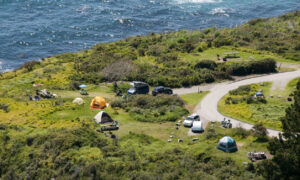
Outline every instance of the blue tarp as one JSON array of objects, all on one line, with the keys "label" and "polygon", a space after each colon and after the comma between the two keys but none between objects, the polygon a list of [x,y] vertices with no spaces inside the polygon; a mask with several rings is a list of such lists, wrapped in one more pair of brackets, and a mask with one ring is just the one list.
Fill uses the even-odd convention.
[{"label": "blue tarp", "polygon": [[257,91],[256,96],[264,96],[262,92],[258,92]]},{"label": "blue tarp", "polygon": [[83,84],[78,87],[82,88],[86,88],[88,86],[84,84]]}]

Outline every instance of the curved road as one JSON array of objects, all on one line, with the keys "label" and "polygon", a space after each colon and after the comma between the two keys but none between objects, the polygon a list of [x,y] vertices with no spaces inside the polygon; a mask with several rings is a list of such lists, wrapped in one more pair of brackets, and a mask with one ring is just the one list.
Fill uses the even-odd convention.
[{"label": "curved road", "polygon": [[[275,74],[268,75],[237,81],[232,82],[228,82],[217,84],[210,88],[210,93],[205,96],[195,109],[195,112],[199,114],[204,124],[205,128],[209,120],[210,121],[222,121],[225,117],[231,119],[234,128],[239,126],[246,129],[251,129],[253,125],[248,123],[224,116],[218,110],[218,103],[221,99],[224,96],[231,90],[238,88],[239,86],[256,83],[265,82],[287,82],[291,80],[300,76],[300,70],[296,70],[298,71],[287,72]],[[275,130],[271,129],[267,129],[269,133],[269,136],[278,136],[280,131]]]}]

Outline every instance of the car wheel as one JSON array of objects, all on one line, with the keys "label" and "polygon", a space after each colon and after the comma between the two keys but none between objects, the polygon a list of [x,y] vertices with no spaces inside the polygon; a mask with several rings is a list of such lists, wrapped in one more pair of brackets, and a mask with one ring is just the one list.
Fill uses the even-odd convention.
[{"label": "car wheel", "polygon": [[172,94],[172,91],[168,91],[167,94]]}]

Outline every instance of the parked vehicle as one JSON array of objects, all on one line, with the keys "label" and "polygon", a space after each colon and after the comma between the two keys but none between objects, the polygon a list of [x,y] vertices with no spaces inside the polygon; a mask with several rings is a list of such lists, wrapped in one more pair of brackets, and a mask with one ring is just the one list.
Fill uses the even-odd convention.
[{"label": "parked vehicle", "polygon": [[133,87],[129,89],[128,88],[127,94],[133,95],[134,94],[148,94],[149,92],[149,85],[146,83],[138,81],[133,81],[135,82],[130,83]]},{"label": "parked vehicle", "polygon": [[197,114],[193,114],[189,116],[184,120],[183,125],[186,127],[192,127],[195,120],[196,121],[200,121],[200,116]]},{"label": "parked vehicle", "polygon": [[155,96],[158,94],[173,94],[173,92],[171,88],[166,87],[162,86],[157,86],[159,87],[154,88],[152,92],[152,95]]},{"label": "parked vehicle", "polygon": [[266,159],[266,156],[264,152],[248,152],[248,154],[247,154],[249,159],[252,161],[260,160],[265,159]]},{"label": "parked vehicle", "polygon": [[88,91],[84,89],[80,89],[80,94],[83,95],[88,95]]},{"label": "parked vehicle", "polygon": [[44,98],[48,99],[53,98],[55,98],[57,95],[50,92],[45,89],[42,90],[38,91],[40,90],[36,90],[36,95],[41,97]]},{"label": "parked vehicle", "polygon": [[191,129],[191,131],[195,133],[198,132],[202,133],[204,131],[203,126],[203,125],[202,121],[195,121],[194,120],[193,125]]},{"label": "parked vehicle", "polygon": [[221,121],[222,126],[225,128],[232,128],[232,122],[231,124],[230,120],[226,120],[225,117],[223,121]]}]

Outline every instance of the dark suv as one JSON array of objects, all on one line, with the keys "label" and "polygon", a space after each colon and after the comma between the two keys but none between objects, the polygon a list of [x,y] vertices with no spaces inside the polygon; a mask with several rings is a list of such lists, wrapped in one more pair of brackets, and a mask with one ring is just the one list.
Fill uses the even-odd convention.
[{"label": "dark suv", "polygon": [[159,86],[155,88],[154,88],[152,92],[152,95],[155,96],[158,94],[173,94],[173,92],[171,88],[163,87],[164,86]]},{"label": "dark suv", "polygon": [[136,94],[148,94],[149,92],[149,85],[146,83],[138,81],[133,81],[135,82],[130,83],[133,87],[129,89],[128,89],[127,93],[131,95]]}]

